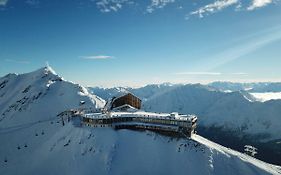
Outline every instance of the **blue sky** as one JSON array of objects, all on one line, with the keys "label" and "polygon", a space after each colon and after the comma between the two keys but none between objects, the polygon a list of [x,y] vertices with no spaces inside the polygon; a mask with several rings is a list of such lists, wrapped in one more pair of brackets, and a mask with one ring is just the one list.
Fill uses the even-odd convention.
[{"label": "blue sky", "polygon": [[204,1],[190,0],[146,0],[142,1],[130,0],[63,0],[59,1],[41,0],[0,0],[0,76],[13,72],[22,73],[32,71],[44,66],[48,62],[55,71],[66,79],[85,85],[94,86],[141,86],[146,84],[167,82],[178,83],[206,83],[212,81],[238,81],[242,82],[255,81],[281,81],[281,2],[277,0],[212,0]]}]

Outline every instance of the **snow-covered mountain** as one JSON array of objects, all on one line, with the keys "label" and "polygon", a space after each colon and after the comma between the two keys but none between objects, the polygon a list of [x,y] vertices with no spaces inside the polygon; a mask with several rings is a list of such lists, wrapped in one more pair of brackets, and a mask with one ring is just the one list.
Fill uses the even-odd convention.
[{"label": "snow-covered mountain", "polygon": [[281,138],[281,102],[280,100],[264,102],[254,102],[250,100],[248,96],[245,96],[245,92],[235,92],[227,93],[215,90],[202,85],[185,85],[176,88],[159,96],[157,96],[148,100],[144,103],[144,109],[151,111],[164,112],[168,112],[178,111],[182,113],[188,113],[197,114],[199,119],[200,125],[209,126],[215,126],[227,128],[236,131],[242,131],[249,134],[262,134],[266,133],[270,135],[268,139],[277,139]]},{"label": "snow-covered mountain", "polygon": [[251,99],[254,101],[259,101],[263,102],[271,100],[281,99],[281,83],[279,82],[269,82],[249,83],[243,83],[225,82],[214,82],[207,85],[221,91],[228,92],[240,91],[244,91],[248,93],[253,97],[255,97]]},{"label": "snow-covered mountain", "polygon": [[261,161],[243,154],[221,146],[195,134],[191,139],[183,138],[174,138],[147,131],[116,130],[109,128],[93,128],[79,125],[75,119],[63,124],[57,114],[67,109],[88,107],[99,108],[104,105],[104,101],[97,96],[89,94],[87,90],[81,86],[64,80],[54,73],[52,69],[48,67],[26,74],[18,75],[10,74],[0,79],[0,108],[1,112],[0,131],[0,174],[10,175],[21,174],[123,174],[227,174],[281,174],[281,168]]},{"label": "snow-covered mountain", "polygon": [[162,83],[164,84],[153,84],[138,88],[124,87],[103,88],[99,87],[88,87],[88,88],[92,93],[97,95],[102,98],[107,100],[108,99],[111,97],[112,97],[121,92],[130,92],[139,97],[144,101],[148,100],[148,99],[158,95],[161,94],[162,94],[180,85],[178,84]]},{"label": "snow-covered mountain", "polygon": [[281,92],[281,82],[265,82],[249,83],[223,82],[213,82],[209,84],[208,85],[219,90],[226,91],[238,91],[242,90],[252,92],[257,92],[261,93],[270,92]]},{"label": "snow-covered mountain", "polygon": [[267,101],[263,103],[255,100],[257,99],[246,91],[223,92],[212,87],[199,84],[190,84],[186,85],[150,85],[140,88],[117,88],[103,89],[97,87],[93,89],[93,92],[104,97],[109,97],[121,91],[128,91],[132,92],[143,99],[143,108],[149,111],[168,112],[178,111],[182,113],[190,113],[199,115],[200,124],[207,126],[215,125],[216,126],[221,126],[235,130],[241,130],[246,133],[253,134],[261,134],[266,133],[270,135],[268,139],[277,139],[281,138],[281,126],[280,128],[281,119],[280,115],[281,111],[281,101],[275,100]]},{"label": "snow-covered mountain", "polygon": [[[163,136],[150,132],[144,132],[125,130],[116,130],[104,128],[74,127],[73,123],[69,123],[64,126],[56,123],[52,125],[50,122],[46,122],[23,129],[19,132],[1,133],[1,139],[8,139],[0,147],[6,151],[0,153],[1,157],[5,157],[7,162],[1,161],[0,166],[0,173],[5,175],[14,174],[81,174],[85,175],[90,174],[203,174],[215,174],[219,175],[230,174],[236,175],[243,174],[251,175],[264,174],[281,174],[281,167],[274,166],[240,153],[218,145],[199,136],[194,136],[192,140],[182,138],[180,139]],[[45,134],[41,135],[41,129],[44,129]],[[36,131],[40,131],[39,136],[35,135]]]},{"label": "snow-covered mountain", "polygon": [[254,101],[250,99],[250,95],[243,91],[239,91],[228,93],[213,89],[209,87],[201,85],[185,85],[174,89],[162,95],[152,98],[144,103],[144,108],[149,111],[166,112],[178,111],[182,113],[189,113],[198,115],[198,133],[208,138],[219,143],[237,150],[242,151],[245,144],[251,144],[259,148],[258,158],[276,164],[281,164],[281,150],[280,146],[281,134],[281,100],[273,100],[262,102]]},{"label": "snow-covered mountain", "polygon": [[[104,104],[104,100],[96,96],[89,93],[86,88],[74,83],[63,80],[63,78],[59,76],[49,67],[45,67],[30,73],[17,75],[18,74],[9,74],[1,78],[0,79],[0,127],[3,128],[11,127],[16,125],[47,120],[55,117],[59,113],[66,110],[80,107],[81,108],[91,107],[94,108],[101,108]],[[82,100],[84,104],[80,104]]]},{"label": "snow-covered mountain", "polygon": [[93,87],[88,87],[87,89],[93,94],[95,94],[105,100],[107,100],[117,95],[118,94],[126,92],[130,92],[128,91],[132,88],[117,87],[111,88]]},{"label": "snow-covered mountain", "polygon": [[167,85],[150,85],[140,88],[112,88],[108,89],[104,88],[92,88],[93,92],[104,97],[109,97],[121,91],[129,91],[140,97],[143,101],[143,109],[150,111],[162,112],[166,112],[168,113],[176,111],[183,113],[198,115],[200,124],[206,126],[216,126],[231,129],[234,131],[242,131],[245,133],[256,135],[263,134],[267,134],[268,137],[262,139],[277,139],[281,138],[281,100],[274,100],[263,102],[256,101],[256,98],[246,91],[224,92],[212,87],[199,84],[177,85]]},{"label": "snow-covered mountain", "polygon": [[[140,98],[144,98],[147,100],[143,100],[143,108],[148,111],[161,112],[172,112],[177,111],[186,114],[194,114],[198,115],[199,122],[198,129],[199,133],[206,137],[229,147],[242,151],[245,144],[252,144],[260,149],[258,157],[263,160],[278,164],[281,164],[281,149],[279,145],[281,138],[281,100],[271,100],[263,102],[259,102],[256,98],[246,91],[225,92],[209,86],[197,84],[183,85],[170,86],[168,89],[163,86],[159,85],[158,91],[154,91],[150,97],[143,97],[139,95]],[[146,92],[151,92],[149,85],[144,88],[133,89],[140,94],[149,94]]]}]

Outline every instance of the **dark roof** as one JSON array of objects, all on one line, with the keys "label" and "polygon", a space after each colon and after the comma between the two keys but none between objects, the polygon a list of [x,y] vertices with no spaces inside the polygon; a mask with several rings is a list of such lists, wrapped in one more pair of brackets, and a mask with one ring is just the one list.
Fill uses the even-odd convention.
[{"label": "dark roof", "polygon": [[113,101],[116,99],[127,95],[130,94],[133,96],[137,97],[138,99],[142,101],[141,98],[140,98],[134,94],[128,91],[124,92],[123,90],[122,92],[120,92],[113,96],[114,100]]}]

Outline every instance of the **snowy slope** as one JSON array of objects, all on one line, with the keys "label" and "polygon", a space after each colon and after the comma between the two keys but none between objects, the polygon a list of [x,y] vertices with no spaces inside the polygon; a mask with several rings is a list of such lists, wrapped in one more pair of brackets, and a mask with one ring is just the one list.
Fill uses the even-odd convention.
[{"label": "snowy slope", "polygon": [[[64,80],[54,73],[52,69],[48,67],[26,74],[19,75],[10,74],[0,79],[0,108],[1,112],[0,131],[0,174],[10,175],[23,174],[86,174],[188,174],[250,174],[280,174],[280,167],[271,165],[215,144],[199,136],[195,135],[193,139],[175,138],[164,136],[151,132],[147,132],[124,130],[115,130],[108,128],[92,128],[79,125],[79,121],[74,120],[63,125],[57,114],[71,108],[86,107],[101,108],[105,102],[96,96],[89,94],[85,88]],[[85,101],[84,105],[80,106],[80,101]]]},{"label": "snowy slope", "polygon": [[143,106],[147,111],[164,112],[170,112],[177,111],[184,114],[196,114],[198,117],[198,132],[208,138],[219,143],[237,150],[243,151],[245,144],[255,145],[259,149],[257,157],[262,160],[276,164],[281,165],[281,150],[280,146],[281,134],[281,100],[272,100],[264,102],[255,101],[251,95],[244,91],[240,91],[227,93],[201,85],[183,85],[165,93],[145,101]]},{"label": "snowy slope", "polygon": [[[136,89],[132,89],[126,88],[126,90],[131,91],[143,99],[143,107],[145,110],[157,112],[168,112],[168,113],[176,111],[188,114],[195,114],[199,116],[200,125],[221,127],[246,134],[257,135],[267,135],[262,139],[266,140],[281,139],[281,100],[259,102],[254,94],[252,95],[246,91],[226,92],[221,91],[208,86],[197,84],[193,85],[168,85],[170,86],[162,85],[150,85]],[[99,89],[99,91],[94,91],[100,94],[110,96],[113,89]]]},{"label": "snowy slope", "polygon": [[243,133],[256,134],[266,133],[270,135],[268,139],[277,139],[281,138],[281,101],[269,101],[264,103],[258,102],[253,102],[244,94],[247,92],[237,92],[227,93],[215,90],[202,85],[186,85],[178,87],[159,96],[150,99],[144,103],[144,107],[146,110],[160,112],[168,112],[178,111],[182,113],[193,114],[197,114],[201,125],[210,126],[219,126],[236,131],[242,131]]},{"label": "snowy slope", "polygon": [[68,123],[63,126],[54,120],[52,125],[51,121],[47,121],[16,130],[5,132],[0,132],[1,140],[5,140],[0,146],[0,156],[2,160],[0,163],[0,174],[8,175],[13,174],[81,174],[85,175],[90,174],[199,174],[203,175],[212,174],[220,175],[229,174],[237,175],[242,174],[252,175],[263,174],[281,174],[281,167],[274,166],[215,144],[199,136],[194,136],[194,140],[173,138],[156,134],[152,132],[146,132],[126,130],[115,130],[108,128],[75,127],[72,122]]},{"label": "snowy slope", "polygon": [[[104,101],[98,97],[89,93],[84,87],[64,80],[59,76],[49,67],[45,67],[33,72],[19,75],[15,74],[9,74],[1,78],[0,79],[0,129],[15,126],[21,124],[21,125],[48,119],[56,117],[57,114],[68,109],[89,107],[96,108],[100,108],[104,105]],[[80,105],[80,101],[84,101],[85,105]]]},{"label": "snowy slope", "polygon": [[[273,174],[280,174],[281,172],[281,167],[279,166],[275,166],[264,162],[256,159],[247,155],[230,149],[213,142],[205,138],[198,135],[193,135],[192,138],[194,140],[201,144],[208,146],[208,148],[212,150],[213,149],[227,155],[229,157],[237,157],[242,160],[246,162],[248,162],[254,164],[260,168],[261,168],[268,171]],[[221,165],[222,169],[224,165],[223,164],[219,164],[220,167]],[[247,174],[249,173],[244,172],[243,173]],[[242,173],[242,171],[237,171],[240,172]],[[228,174],[227,172],[226,174]],[[238,174],[240,173],[236,173]],[[256,174],[258,174],[257,172]]]}]

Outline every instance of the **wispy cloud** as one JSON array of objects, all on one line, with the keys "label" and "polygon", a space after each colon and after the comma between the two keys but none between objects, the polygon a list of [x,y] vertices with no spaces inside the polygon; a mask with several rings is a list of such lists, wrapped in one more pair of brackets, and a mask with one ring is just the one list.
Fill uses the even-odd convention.
[{"label": "wispy cloud", "polygon": [[250,3],[250,7],[245,1],[241,0],[215,0],[215,1],[204,6],[200,7],[196,10],[192,11],[187,15],[186,14],[186,19],[189,19],[189,16],[193,15],[197,15],[201,18],[202,18],[207,15],[215,13],[229,7],[233,6],[235,7],[234,10],[237,11],[249,11],[257,9],[268,5],[274,2],[280,1],[278,0],[251,0]]},{"label": "wispy cloud", "polygon": [[212,3],[206,5],[194,11],[190,12],[189,16],[190,15],[197,15],[201,18],[202,18],[206,15],[213,13],[215,13],[223,9],[228,7],[239,3],[239,0],[217,0]]},{"label": "wispy cloud", "polygon": [[241,57],[254,52],[259,49],[269,44],[279,40],[281,39],[281,34],[280,30],[278,31],[270,31],[273,33],[270,33],[264,36],[261,36],[250,41],[246,41],[245,44],[240,45],[235,47],[233,47],[215,56],[215,58],[213,59],[215,63],[214,62],[213,66],[217,67],[225,64],[237,59],[241,58]]},{"label": "wispy cloud", "polygon": [[90,60],[100,60],[113,59],[114,57],[115,56],[101,55],[96,55],[94,56],[80,56],[80,58]]},{"label": "wispy cloud", "polygon": [[174,74],[179,75],[205,75],[203,76],[207,75],[209,76],[212,75],[222,75],[222,73],[218,72],[179,72]]},{"label": "wispy cloud", "polygon": [[8,0],[0,0],[0,6],[5,6],[8,2]]},{"label": "wispy cloud", "polygon": [[146,12],[147,11],[148,13],[152,13],[155,9],[164,8],[167,4],[172,3],[176,2],[174,1],[176,0],[151,0],[151,4],[147,6]]},{"label": "wispy cloud", "polygon": [[[116,12],[120,10],[126,5],[138,4],[139,2],[136,0],[96,0],[98,1],[93,0],[91,1],[95,1],[98,8],[101,12]],[[177,0],[150,0],[150,4],[144,7],[145,8],[144,10],[149,13],[151,13],[156,10],[154,9],[164,8],[167,4],[175,2]]]},{"label": "wispy cloud", "polygon": [[253,35],[253,36],[240,41],[237,45],[231,46],[230,48],[226,49],[224,47],[220,53],[206,57],[203,62],[198,65],[198,67],[195,67],[195,71],[197,69],[205,71],[211,71],[219,67],[234,61],[254,52],[261,48],[265,47],[265,46],[274,42],[279,41],[281,40],[281,26],[277,27],[273,27],[272,30],[267,29],[266,32],[260,32],[260,36],[256,35]]},{"label": "wispy cloud", "polygon": [[270,0],[253,0],[251,5],[246,9],[248,10],[252,10],[263,7],[267,5],[272,3],[274,1]]},{"label": "wispy cloud", "polygon": [[25,3],[31,6],[35,6],[39,5],[40,1],[39,3],[39,0],[26,0]]},{"label": "wispy cloud", "polygon": [[119,11],[125,4],[130,4],[134,2],[130,0],[98,0],[96,3],[96,4],[98,8],[101,12],[113,12],[111,11],[115,12]]},{"label": "wispy cloud", "polygon": [[28,64],[31,62],[24,60],[19,60],[9,59],[5,59],[6,62],[8,62],[20,64]]}]

